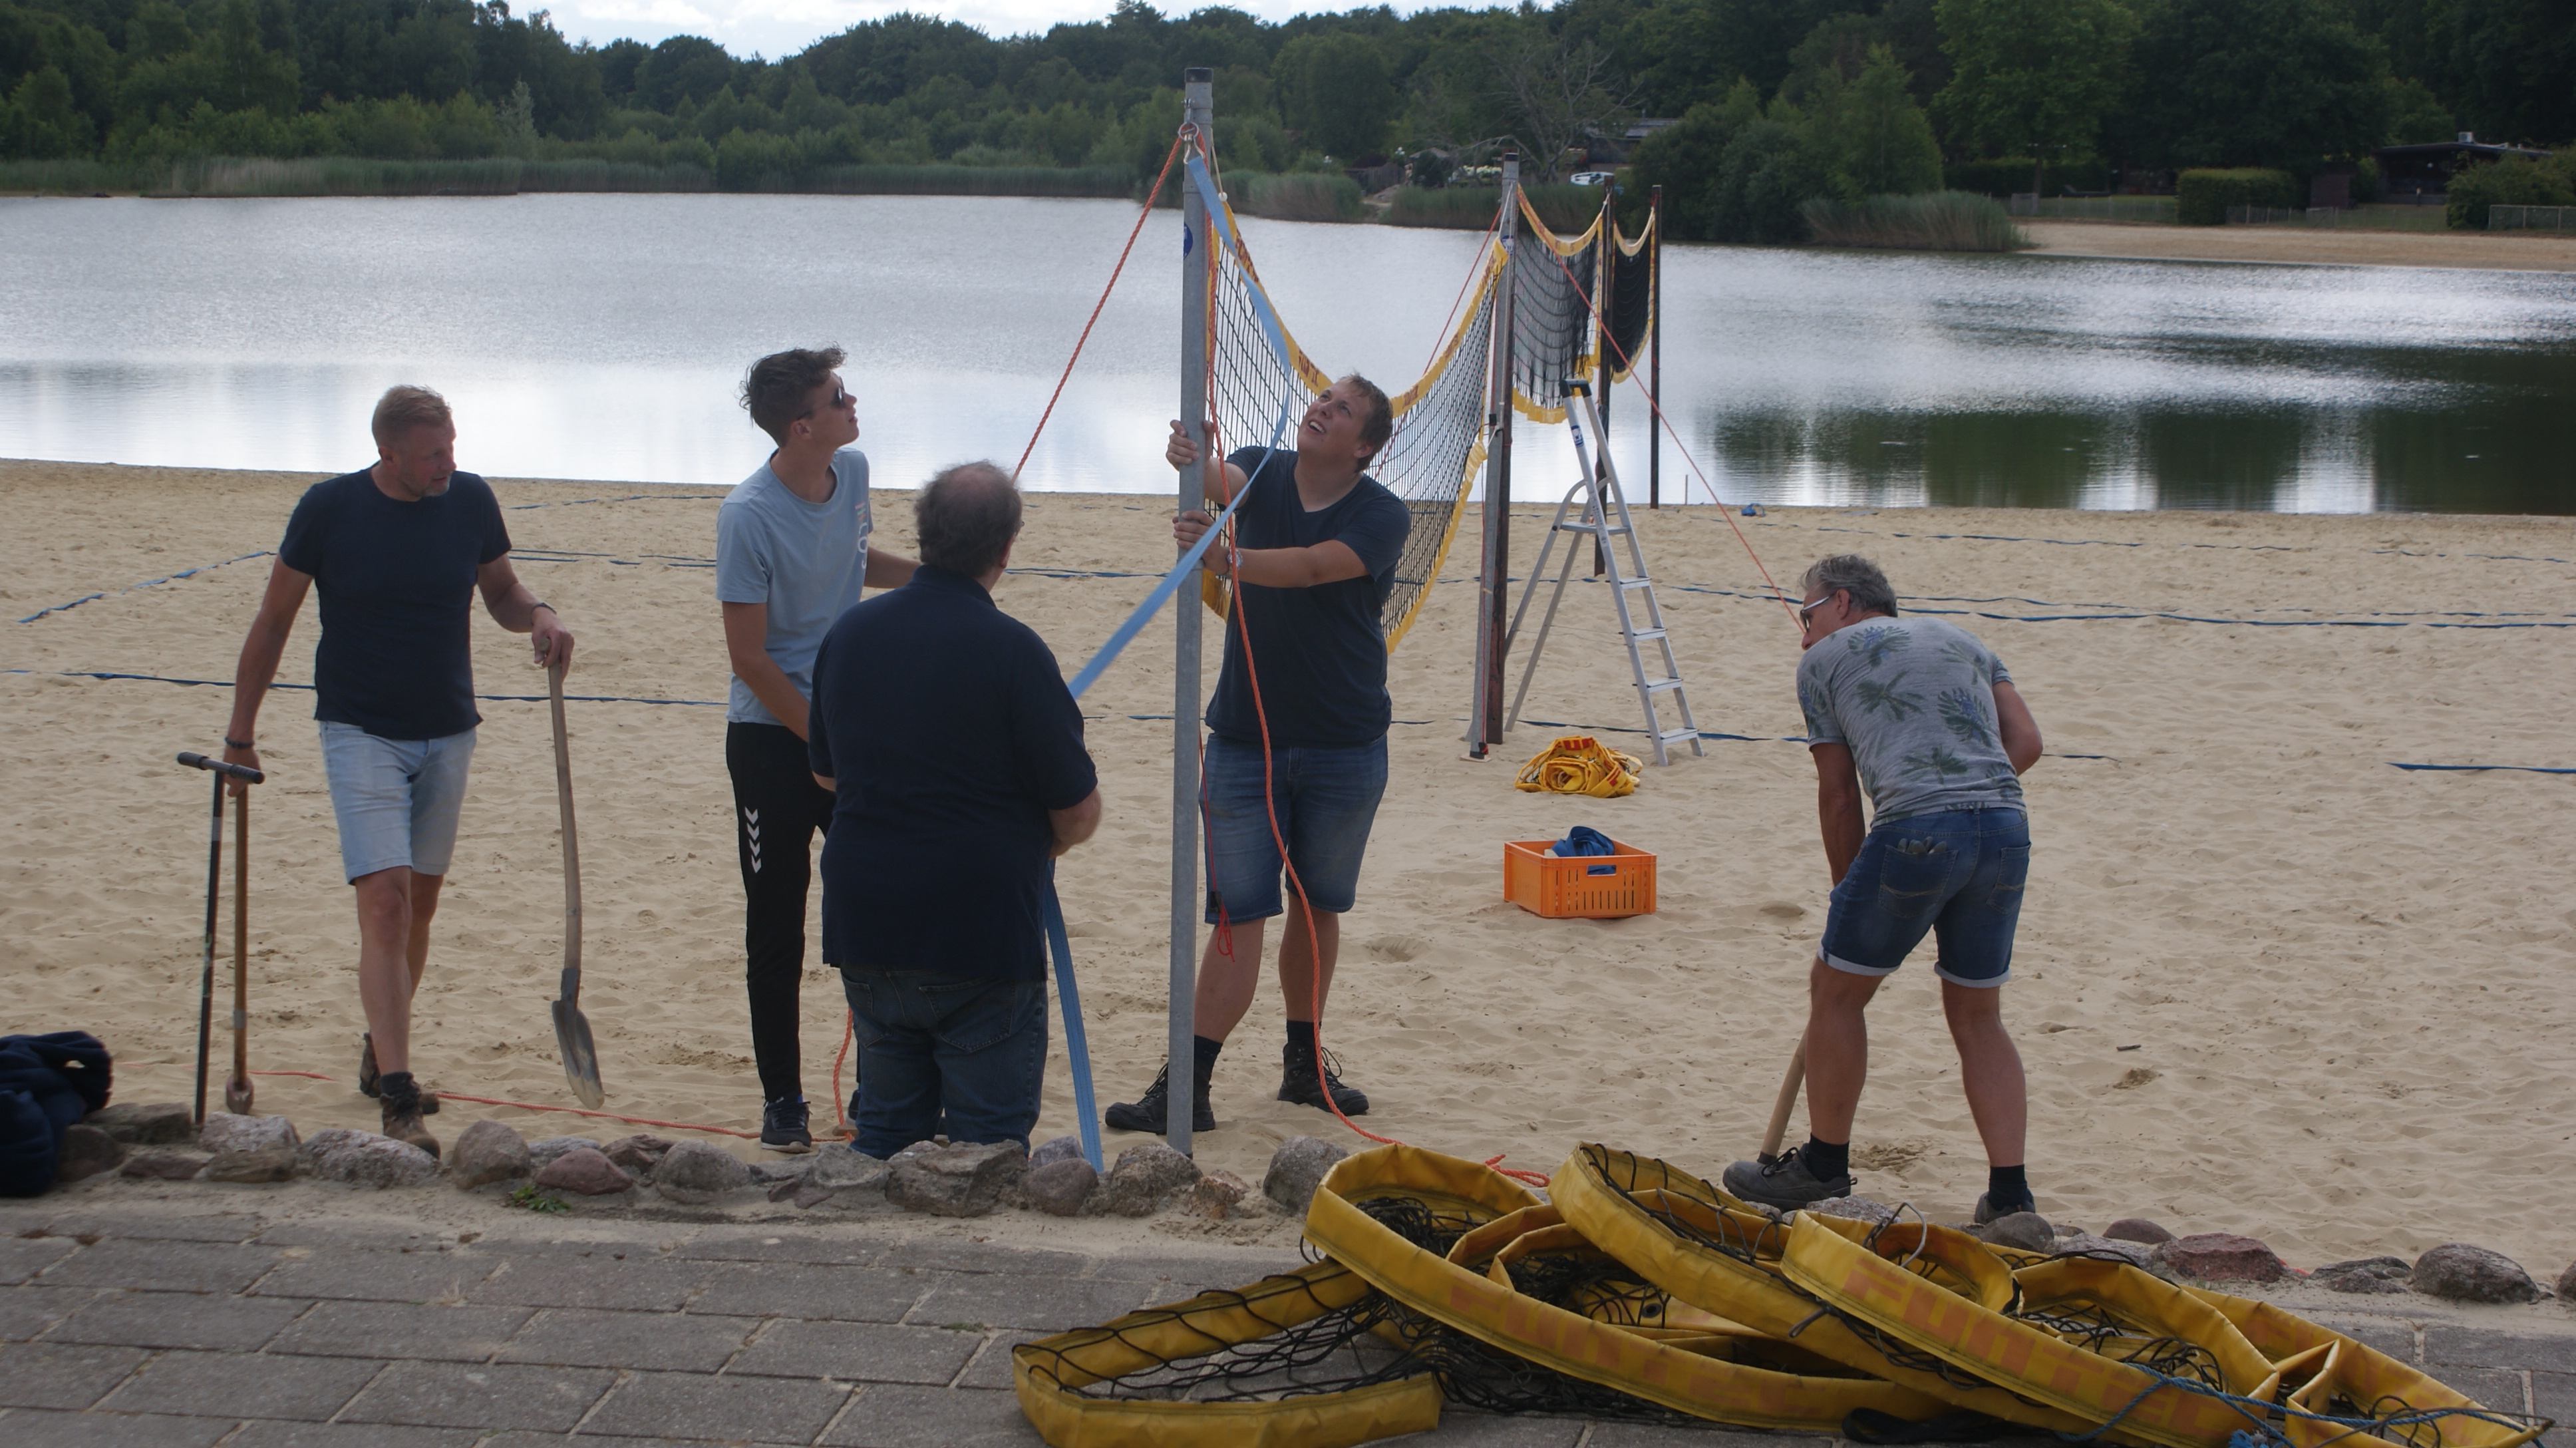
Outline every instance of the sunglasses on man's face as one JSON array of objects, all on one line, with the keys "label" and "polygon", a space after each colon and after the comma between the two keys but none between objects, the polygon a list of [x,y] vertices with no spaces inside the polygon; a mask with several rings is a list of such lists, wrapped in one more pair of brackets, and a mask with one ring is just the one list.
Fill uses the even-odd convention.
[{"label": "sunglasses on man's face", "polygon": [[1834,601],[1834,595],[1830,593],[1822,598],[1804,602],[1794,608],[1794,614],[1802,629],[1812,627],[1812,616],[1815,611],[1828,605]]},{"label": "sunglasses on man's face", "polygon": [[[827,405],[830,409],[837,410],[854,408],[855,398],[846,392],[845,388],[836,385],[835,393]],[[811,410],[806,416],[814,415]]]}]

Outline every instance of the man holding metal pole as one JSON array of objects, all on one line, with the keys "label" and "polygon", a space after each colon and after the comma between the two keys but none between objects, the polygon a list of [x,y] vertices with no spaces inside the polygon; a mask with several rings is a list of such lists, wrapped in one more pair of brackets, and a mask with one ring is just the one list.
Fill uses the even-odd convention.
[{"label": "man holding metal pole", "polygon": [[379,399],[371,424],[380,455],[374,466],[314,485],[296,505],[238,663],[224,762],[259,770],[255,723],[307,591],[319,585],[322,631],[313,666],[323,755],[348,882],[354,887],[360,927],[359,987],[368,1028],[362,1042],[359,1087],[381,1101],[383,1132],[435,1154],[440,1148],[420,1119],[437,1106],[416,1084],[410,1054],[411,1001],[426,967],[429,928],[450,863],[477,725],[470,657],[471,602],[477,589],[493,619],[510,632],[530,634],[537,667],[567,665],[574,641],[555,612],[516,579],[499,505],[484,479],[454,468],[455,427],[445,399],[426,387],[396,386]]},{"label": "man holding metal pole", "polygon": [[[1811,1139],[1797,1151],[1773,1154],[1796,1088],[1794,1063],[1761,1160],[1736,1162],[1722,1175],[1724,1189],[1740,1198],[1787,1210],[1850,1194],[1849,1145],[1867,1067],[1866,1005],[1927,933],[1936,936],[1943,1010],[1961,1061],[1963,1087],[1990,1163],[1988,1188],[1974,1209],[1977,1223],[2034,1208],[2024,1163],[2027,1102],[2022,1064],[2000,1012],[2029,865],[2030,837],[2019,777],[2041,757],[2041,733],[2001,661],[1974,636],[1944,621],[1900,618],[1893,588],[1876,564],[1853,554],[1821,559],[1804,576],[1798,615],[1804,650],[1796,681],[1819,783],[1820,825],[1834,885],[1826,926],[1810,971],[1811,1016],[1799,1052],[1809,1099]],[[1876,814],[1864,830],[1861,797],[1865,789]]]}]

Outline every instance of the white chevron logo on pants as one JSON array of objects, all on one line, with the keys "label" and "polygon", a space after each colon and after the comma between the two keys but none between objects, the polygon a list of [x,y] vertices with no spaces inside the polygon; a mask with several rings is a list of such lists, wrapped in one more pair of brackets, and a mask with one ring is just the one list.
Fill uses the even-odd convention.
[{"label": "white chevron logo on pants", "polygon": [[758,810],[745,807],[741,812],[744,818],[744,828],[752,873],[757,874],[761,868],[759,816]]}]

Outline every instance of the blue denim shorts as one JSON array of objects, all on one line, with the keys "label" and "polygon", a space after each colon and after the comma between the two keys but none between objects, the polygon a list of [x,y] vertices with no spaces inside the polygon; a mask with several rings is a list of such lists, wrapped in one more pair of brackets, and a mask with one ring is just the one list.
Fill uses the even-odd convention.
[{"label": "blue denim shorts", "polygon": [[326,720],[320,723],[323,761],[348,881],[402,865],[419,874],[443,877],[450,868],[476,735],[474,730],[425,741],[392,740],[372,735],[354,725]]},{"label": "blue denim shorts", "polygon": [[[1313,910],[1338,914],[1352,909],[1367,841],[1387,779],[1386,741],[1341,748],[1275,747],[1270,751],[1275,784],[1265,780],[1262,747],[1210,736],[1205,757],[1208,872],[1207,922],[1261,920],[1283,913],[1281,838]],[[1276,809],[1278,836],[1272,834],[1271,810]]]},{"label": "blue denim shorts", "polygon": [[1047,988],[1042,981],[1018,981],[923,970],[890,971],[844,967],[841,974],[861,1055],[856,1150],[882,1159],[941,1130],[955,1142],[990,1144],[1015,1140],[1026,1148],[1038,1117],[1048,1043]]},{"label": "blue denim shorts", "polygon": [[1908,817],[1871,829],[1842,882],[1834,889],[1819,956],[1830,967],[1857,975],[1883,976],[1894,972],[1928,931],[1936,936],[1938,977],[1971,988],[1999,986],[2009,979],[2013,944],[2027,877],[2031,846],[2026,815],[2018,809],[1971,809]]}]

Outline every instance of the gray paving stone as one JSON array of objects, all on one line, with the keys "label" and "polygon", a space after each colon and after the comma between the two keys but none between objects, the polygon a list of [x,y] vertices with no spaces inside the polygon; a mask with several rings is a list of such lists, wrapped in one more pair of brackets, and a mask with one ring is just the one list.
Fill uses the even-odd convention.
[{"label": "gray paving stone", "polygon": [[456,1246],[458,1233],[451,1229],[444,1230],[398,1224],[323,1220],[280,1223],[259,1233],[255,1240],[261,1245],[281,1247],[395,1249]]},{"label": "gray paving stone", "polygon": [[132,1448],[147,1444],[154,1448],[209,1448],[236,1425],[231,1418],[204,1418],[17,1409],[0,1418],[0,1439],[14,1448]]},{"label": "gray paving stone", "polygon": [[49,1224],[50,1235],[72,1238],[92,1237],[138,1241],[180,1241],[214,1243],[243,1243],[261,1231],[261,1220],[254,1215],[187,1212],[166,1214],[105,1211],[65,1213]]},{"label": "gray paving stone", "polygon": [[1836,1448],[1834,1439],[1731,1430],[1717,1427],[1671,1427],[1645,1424],[1601,1422],[1593,1425],[1585,1448]]},{"label": "gray paving stone", "polygon": [[77,1244],[66,1238],[43,1237],[0,1239],[0,1286],[16,1285],[25,1281],[68,1256],[77,1249]]},{"label": "gray paving stone", "polygon": [[303,1423],[256,1421],[246,1424],[239,1435],[230,1440],[225,1448],[472,1448],[480,1435],[477,1430],[412,1427],[385,1424]]},{"label": "gray paving stone", "polygon": [[870,1268],[752,1264],[719,1272],[690,1306],[693,1313],[890,1323],[902,1320],[925,1293],[950,1280],[946,1276]]},{"label": "gray paving stone", "polygon": [[2530,1374],[2534,1412],[2554,1420],[2560,1428],[2551,1436],[2561,1442],[2576,1442],[2576,1375],[2536,1371]]},{"label": "gray paving stone", "polygon": [[98,1406],[112,1411],[320,1421],[330,1418],[382,1368],[382,1361],[225,1353],[169,1352],[158,1355]]},{"label": "gray paving stone", "polygon": [[750,1318],[548,1308],[526,1324],[497,1360],[504,1362],[712,1373],[725,1366],[758,1325]]},{"label": "gray paving stone", "polygon": [[41,1280],[48,1285],[112,1287],[153,1291],[238,1293],[274,1267],[280,1253],[268,1248],[182,1241],[133,1241],[109,1239],[87,1248],[48,1270]]},{"label": "gray paving stone", "polygon": [[2414,1329],[2402,1323],[2327,1321],[2321,1324],[2407,1364],[2420,1366]]},{"label": "gray paving stone", "polygon": [[1013,1393],[887,1385],[866,1386],[819,1441],[830,1448],[1006,1448],[1033,1448],[1043,1442],[1020,1411]]},{"label": "gray paving stone", "polygon": [[192,1294],[106,1292],[49,1333],[48,1341],[111,1344],[150,1348],[248,1352],[259,1349],[310,1306],[310,1302]]},{"label": "gray paving stone", "polygon": [[965,1389],[992,1389],[1010,1391],[1015,1389],[1013,1350],[1018,1344],[1051,1335],[1040,1330],[1019,1330],[993,1334],[962,1377],[955,1379],[955,1386]]},{"label": "gray paving stone", "polygon": [[726,1370],[729,1376],[828,1377],[843,1381],[944,1385],[950,1382],[982,1343],[981,1335],[931,1328],[843,1322],[780,1321],[771,1324],[757,1342]]},{"label": "gray paving stone", "polygon": [[888,1244],[881,1240],[804,1232],[744,1231],[715,1230],[683,1246],[678,1256],[686,1260],[797,1263],[861,1266],[873,1265],[887,1254]]},{"label": "gray paving stone", "polygon": [[911,1323],[936,1326],[954,1323],[977,1323],[989,1328],[1012,1327],[1058,1331],[1105,1322],[1141,1306],[1147,1294],[1142,1285],[1133,1282],[1076,1280],[993,1274],[957,1277],[936,1287],[906,1320]]},{"label": "gray paving stone", "polygon": [[740,1379],[692,1374],[646,1373],[627,1376],[582,1426],[582,1435],[650,1436],[670,1439],[803,1444],[812,1442],[850,1394],[847,1386],[771,1378]]},{"label": "gray paving stone", "polygon": [[617,1374],[607,1370],[501,1365],[406,1363],[397,1363],[367,1387],[341,1414],[341,1422],[494,1429],[525,1429],[559,1434],[568,1431],[614,1382]]},{"label": "gray paving stone", "polygon": [[1446,1410],[1437,1429],[1428,1434],[1408,1435],[1390,1442],[1472,1445],[1476,1448],[1572,1448],[1586,1427],[1583,1420],[1518,1416],[1498,1416]]},{"label": "gray paving stone", "polygon": [[369,1357],[403,1360],[484,1362],[497,1355],[535,1310],[515,1307],[442,1306],[387,1303],[321,1302],[270,1343],[270,1352],[318,1356]]},{"label": "gray paving stone", "polygon": [[504,1259],[485,1255],[430,1251],[321,1251],[310,1257],[285,1259],[253,1289],[254,1295],[397,1302],[424,1302],[463,1295],[492,1274]]},{"label": "gray paving stone", "polygon": [[561,1257],[513,1256],[467,1295],[473,1303],[636,1311],[677,1311],[713,1272],[706,1264],[673,1262],[631,1253],[622,1261],[607,1252],[589,1256]]},{"label": "gray paving stone", "polygon": [[917,1269],[974,1273],[1004,1273],[1071,1278],[1085,1275],[1093,1260],[1081,1253],[1032,1248],[1005,1247],[986,1243],[936,1240],[905,1245],[890,1256],[899,1258],[900,1265]]},{"label": "gray paving stone", "polygon": [[2507,1412],[2519,1413],[2525,1411],[2525,1392],[2521,1373],[2498,1369],[2434,1366],[2426,1369],[2432,1376],[2484,1406]]},{"label": "gray paving stone", "polygon": [[0,1342],[21,1341],[36,1337],[98,1296],[97,1290],[21,1285],[0,1294]]},{"label": "gray paving stone", "polygon": [[68,1344],[26,1343],[0,1346],[0,1407],[82,1409],[96,1402],[149,1355],[134,1348]]},{"label": "gray paving stone", "polygon": [[2561,1373],[2576,1373],[2576,1338],[2435,1325],[2425,1329],[2426,1363],[2439,1367],[2449,1365],[2535,1369]]},{"label": "gray paving stone", "polygon": [[1276,1255],[1246,1253],[1239,1256],[1229,1255],[1102,1257],[1088,1275],[1096,1280],[1122,1280],[1150,1284],[1164,1284],[1180,1289],[1161,1300],[1175,1300],[1212,1287],[1235,1287],[1250,1284],[1270,1275],[1293,1272],[1305,1263],[1294,1253]]}]

